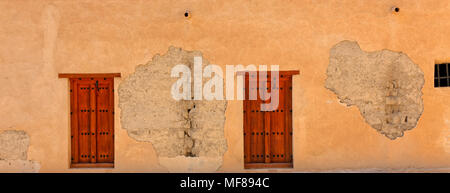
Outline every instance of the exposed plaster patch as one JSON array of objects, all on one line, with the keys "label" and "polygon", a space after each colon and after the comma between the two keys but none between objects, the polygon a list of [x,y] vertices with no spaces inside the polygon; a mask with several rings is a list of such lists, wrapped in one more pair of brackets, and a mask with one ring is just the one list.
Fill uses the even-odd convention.
[{"label": "exposed plaster patch", "polygon": [[402,136],[404,131],[412,129],[416,126],[419,119],[423,111],[422,90],[424,82],[424,72],[405,54],[388,50],[384,50],[372,52],[366,52],[361,50],[357,42],[343,41],[333,47],[330,51],[330,59],[327,71],[328,76],[325,85],[325,87],[336,93],[341,102],[347,104],[347,106],[356,105],[367,123],[390,139],[395,139]]},{"label": "exposed plaster patch", "polygon": [[8,172],[15,173],[20,173],[18,172],[25,173],[32,173],[39,172],[40,168],[40,164],[38,162],[29,160],[0,160],[0,172],[3,173],[10,173]]},{"label": "exposed plaster patch", "polygon": [[[170,77],[172,68],[180,63],[188,66],[193,70],[194,57],[203,55],[197,51],[185,51],[180,48],[170,47],[167,53],[163,56],[157,55],[153,57],[152,61],[144,65],[139,65],[134,73],[124,80],[119,86],[119,106],[121,109],[121,119],[122,127],[128,131],[129,136],[138,141],[151,142],[159,157],[174,158],[178,156],[185,157],[222,157],[227,148],[224,132],[226,101],[222,100],[204,101],[184,100],[176,101],[171,94],[171,87],[179,79]],[[208,61],[203,58],[203,66],[208,65]]]},{"label": "exposed plaster patch", "polygon": [[27,134],[23,131],[11,130],[7,130],[0,133],[0,160],[26,160],[27,158],[27,152],[29,144],[29,138]]},{"label": "exposed plaster patch", "polygon": [[0,133],[0,172],[35,172],[39,171],[40,167],[39,163],[27,159],[27,153],[29,145],[29,137],[25,131],[15,130],[7,130]]}]

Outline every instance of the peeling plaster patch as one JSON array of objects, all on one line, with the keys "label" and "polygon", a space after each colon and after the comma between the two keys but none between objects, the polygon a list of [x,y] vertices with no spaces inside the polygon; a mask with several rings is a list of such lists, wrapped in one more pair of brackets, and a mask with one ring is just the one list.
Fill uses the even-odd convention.
[{"label": "peeling plaster patch", "polygon": [[40,164],[34,161],[27,160],[27,153],[29,145],[29,137],[25,131],[15,130],[7,130],[0,133],[0,172],[38,172],[40,168]]},{"label": "peeling plaster patch", "polygon": [[[183,100],[177,101],[172,98],[171,91],[171,87],[179,79],[170,77],[172,68],[179,64],[184,64],[192,68],[194,65],[194,57],[203,55],[197,51],[185,51],[180,48],[170,47],[167,53],[163,56],[157,55],[153,57],[152,61],[144,65],[139,65],[134,73],[124,80],[119,86],[119,106],[121,109],[121,119],[122,127],[128,131],[128,135],[137,141],[151,142],[159,157],[174,158],[178,156],[185,157],[210,157],[208,158],[220,157],[220,160],[227,148],[224,132],[226,101],[222,100],[205,101]],[[207,61],[203,58],[203,66],[209,65]],[[195,88],[192,84],[191,89]]]},{"label": "peeling plaster patch", "polygon": [[0,160],[26,160],[27,158],[27,152],[29,144],[29,138],[27,134],[23,131],[9,130],[7,130],[0,133]]},{"label": "peeling plaster patch", "polygon": [[356,105],[367,123],[376,130],[390,139],[395,139],[402,136],[404,131],[412,129],[416,126],[419,119],[423,111],[422,89],[424,82],[424,72],[405,54],[388,50],[384,50],[372,52],[366,52],[361,50],[357,42],[343,41],[333,47],[330,51],[330,60],[327,72],[328,76],[325,85],[325,87],[336,93],[340,101],[348,106]]},{"label": "peeling plaster patch", "polygon": [[39,163],[35,161],[25,160],[0,160],[0,172],[5,173],[16,173],[20,172],[25,173],[34,173],[39,172],[40,168],[40,164]]}]

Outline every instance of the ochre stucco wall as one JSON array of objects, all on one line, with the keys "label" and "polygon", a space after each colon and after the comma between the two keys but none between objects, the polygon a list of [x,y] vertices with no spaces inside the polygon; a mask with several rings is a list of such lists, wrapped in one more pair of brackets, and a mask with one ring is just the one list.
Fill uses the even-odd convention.
[{"label": "ochre stucco wall", "polygon": [[[450,13],[450,2],[445,0],[398,0],[360,1],[340,0],[318,1],[311,0],[293,1],[220,1],[215,3],[203,1],[80,1],[22,0],[10,1],[2,0],[0,7],[0,130],[23,130],[29,135],[30,141],[27,159],[39,162],[41,172],[167,172],[166,168],[160,165],[151,143],[134,141],[121,126],[117,92],[115,98],[116,112],[115,169],[69,169],[69,106],[68,83],[67,79],[58,79],[58,73],[84,73],[121,72],[123,78],[134,72],[136,65],[147,63],[153,55],[166,53],[170,46],[200,51],[210,63],[220,65],[253,64],[280,65],[281,70],[300,70],[300,74],[293,79],[294,169],[255,170],[265,171],[448,171],[450,167],[450,88],[433,88],[434,62],[450,62]],[[387,49],[407,54],[413,62],[419,65],[425,75],[425,84],[423,90],[424,111],[416,127],[395,140],[391,140],[378,133],[367,124],[356,107],[347,107],[339,102],[335,94],[324,87],[330,49],[341,40],[357,41],[363,51],[373,51]],[[235,172],[256,171],[243,169],[242,101],[228,101],[224,131],[228,147],[218,172]],[[188,19],[183,16],[187,9],[192,14]],[[397,14],[391,10],[394,6],[401,8]],[[116,90],[121,81],[120,77],[116,78]]]}]

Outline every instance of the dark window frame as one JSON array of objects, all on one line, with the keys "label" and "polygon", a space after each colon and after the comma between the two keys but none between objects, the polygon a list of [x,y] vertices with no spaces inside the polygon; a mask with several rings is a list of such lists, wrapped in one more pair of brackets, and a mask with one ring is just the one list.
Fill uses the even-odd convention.
[{"label": "dark window frame", "polygon": [[450,63],[442,63],[440,64],[435,64],[434,73],[434,86],[435,88],[442,87],[449,87],[450,85]]}]

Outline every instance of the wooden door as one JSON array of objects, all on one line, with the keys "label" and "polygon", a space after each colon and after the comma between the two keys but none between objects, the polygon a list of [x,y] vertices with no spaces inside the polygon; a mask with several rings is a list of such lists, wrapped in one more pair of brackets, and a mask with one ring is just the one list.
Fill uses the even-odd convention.
[{"label": "wooden door", "polygon": [[97,146],[96,144],[97,152],[96,150],[97,160],[98,163],[113,163],[114,153],[114,131],[113,126],[114,122],[113,117],[114,110],[113,79],[111,78],[104,78],[104,80],[99,80],[97,88],[97,98],[96,129],[96,138]]},{"label": "wooden door", "polygon": [[[244,156],[245,168],[279,168],[292,167],[292,108],[292,75],[298,74],[298,71],[280,71],[278,77],[273,78],[278,78],[279,86],[272,85],[273,79],[269,72],[266,78],[260,79],[259,74],[245,74],[245,99],[243,103],[244,115]],[[261,103],[270,103],[270,99],[265,101],[261,100],[259,89],[266,89],[272,92],[278,92],[279,100],[277,108],[271,111],[261,111]],[[256,100],[249,100],[250,92],[258,92]],[[267,81],[267,88],[260,87],[260,81]]]},{"label": "wooden door", "polygon": [[103,76],[94,74],[90,78],[87,74],[75,75],[60,75],[60,77],[68,76],[70,83],[70,90],[71,144],[71,167],[113,167],[114,159],[114,78],[116,74],[111,75],[107,74]]}]

